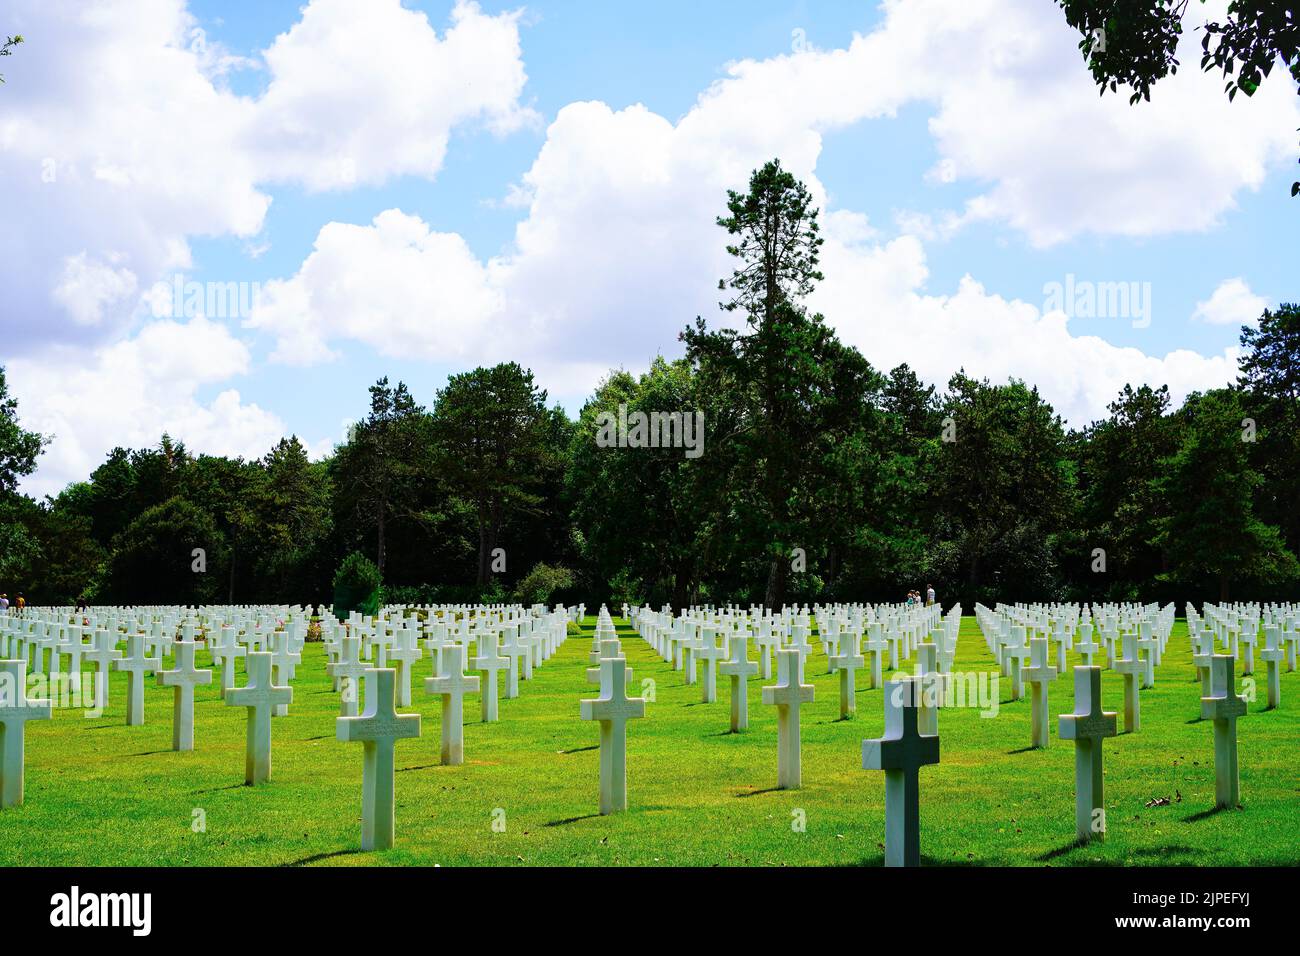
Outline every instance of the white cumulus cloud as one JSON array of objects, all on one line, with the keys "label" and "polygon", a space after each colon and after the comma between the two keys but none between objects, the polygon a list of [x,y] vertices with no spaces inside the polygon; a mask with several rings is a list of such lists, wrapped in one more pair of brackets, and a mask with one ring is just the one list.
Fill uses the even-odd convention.
[{"label": "white cumulus cloud", "polygon": [[1248,284],[1239,277],[1225,280],[1218,285],[1208,299],[1197,304],[1193,317],[1207,323],[1218,325],[1242,326],[1256,323],[1269,304],[1267,299],[1252,292]]}]

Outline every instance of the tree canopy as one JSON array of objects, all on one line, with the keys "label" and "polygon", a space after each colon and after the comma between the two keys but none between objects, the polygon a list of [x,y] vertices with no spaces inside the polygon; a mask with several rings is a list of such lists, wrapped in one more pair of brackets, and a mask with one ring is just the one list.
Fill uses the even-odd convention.
[{"label": "tree canopy", "polygon": [[745,321],[713,328],[700,316],[682,332],[683,355],[653,358],[643,374],[611,369],[573,420],[538,387],[531,371],[511,361],[454,375],[422,405],[408,385],[382,378],[357,398],[365,413],[333,452],[314,462],[294,435],[252,460],[199,454],[164,433],[154,448],[112,449],[88,477],[39,502],[18,490],[36,466],[45,438],[25,428],[0,368],[0,589],[43,603],[326,602],[346,592],[346,601],[645,601],[660,604],[895,600],[928,584],[951,601],[1296,599],[1300,591],[1300,307],[1283,303],[1242,330],[1238,381],[1194,394],[1176,408],[1165,386],[1124,386],[1100,421],[1071,430],[1031,382],[991,382],[957,370],[941,389],[924,382],[905,364],[883,373],[804,303],[819,279],[817,212],[804,185],[773,161],[754,173],[747,192],[730,192],[719,225],[736,263],[721,310]]}]

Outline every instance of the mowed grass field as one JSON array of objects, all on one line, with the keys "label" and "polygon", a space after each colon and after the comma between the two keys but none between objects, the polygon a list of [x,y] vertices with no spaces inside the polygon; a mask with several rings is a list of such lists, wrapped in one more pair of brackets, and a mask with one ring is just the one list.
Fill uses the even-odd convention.
[{"label": "mowed grass field", "polygon": [[[421,692],[432,665],[427,656],[416,668],[415,708],[423,715],[423,737],[397,742],[397,845],[381,853],[359,853],[362,747],[335,740],[338,700],[325,673],[322,645],[307,644],[290,715],[273,721],[273,780],[257,789],[243,786],[245,711],[224,706],[214,685],[197,690],[195,752],[171,753],[171,691],[149,683],[145,726],[124,726],[126,675],[114,674],[110,710],[94,721],[71,709],[27,726],[26,804],[0,812],[0,865],[664,865],[881,865],[883,858],[884,774],[861,770],[860,740],[883,733],[882,690],[867,690],[868,676],[859,672],[857,716],[838,720],[838,684],[820,651],[809,660],[806,678],[816,686],[816,702],[803,708],[803,789],[776,791],[776,709],[761,705],[760,679],[749,682],[750,730],[729,734],[729,681],[720,676],[717,703],[700,703],[700,684],[690,686],[618,620],[636,683],[653,678],[655,699],[628,731],[629,812],[607,818],[598,816],[597,726],[579,719],[579,698],[596,694],[584,680],[594,618],[589,618],[513,700],[501,700],[499,723],[481,724],[477,694],[466,698],[465,765],[439,765],[440,704]],[[1029,699],[1011,703],[1009,680],[1001,681],[997,717],[981,717],[976,707],[940,712],[941,764],[921,770],[922,853],[930,865],[1291,865],[1300,861],[1300,673],[1282,675],[1283,708],[1266,712],[1263,663],[1257,669],[1258,697],[1239,724],[1242,809],[1214,813],[1212,724],[1199,720],[1200,698],[1184,623],[1178,621],[1153,688],[1141,692],[1142,730],[1105,743],[1105,792],[1109,832],[1104,843],[1074,848],[1074,747],[1054,737],[1046,750],[1030,751]],[[966,672],[996,670],[973,618],[964,618],[955,668]],[[1073,710],[1072,676],[1066,673],[1049,687],[1052,715]],[[1108,670],[1104,676],[1104,707],[1122,713],[1122,679]],[[206,826],[200,833],[191,825],[200,809]]]}]

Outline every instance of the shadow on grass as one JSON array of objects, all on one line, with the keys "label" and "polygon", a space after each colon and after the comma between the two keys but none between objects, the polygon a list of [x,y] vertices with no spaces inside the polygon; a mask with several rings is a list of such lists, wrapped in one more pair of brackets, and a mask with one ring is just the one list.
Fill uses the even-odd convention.
[{"label": "shadow on grass", "polygon": [[597,745],[593,745],[569,749],[560,751],[559,753],[565,755],[596,750],[600,749],[598,743]]},{"label": "shadow on grass", "polygon": [[317,854],[286,863],[280,865],[286,867],[294,867],[306,865],[328,859],[351,855],[356,855],[362,851],[354,848]]},{"label": "shadow on grass", "polygon": [[1044,749],[1040,747],[1035,747],[1031,745],[1016,749],[1007,751],[1006,755],[1013,755],[1031,752]]},{"label": "shadow on grass", "polygon": [[1075,850],[1085,847],[1086,843],[1076,839],[1065,845],[1051,850],[1033,858],[1038,862],[1049,862],[1066,855]]},{"label": "shadow on grass", "polygon": [[1181,822],[1190,823],[1199,822],[1213,817],[1230,809],[1240,809],[1240,807],[1235,808],[1231,808],[1220,806],[1215,806],[1183,818]]},{"label": "shadow on grass", "polygon": [[135,753],[127,756],[139,757],[163,754],[173,752],[169,749],[159,750]]},{"label": "shadow on grass", "polygon": [[247,784],[243,782],[239,782],[221,787],[211,788],[192,792],[196,795],[219,792],[244,788]]},{"label": "shadow on grass", "polygon": [[432,764],[430,765],[423,765],[398,768],[394,771],[398,773],[403,772],[417,771],[431,769],[436,769],[442,766],[442,764]]},{"label": "shadow on grass", "polygon": [[778,787],[770,787],[761,789],[736,793],[734,797],[741,798],[746,798],[769,793],[779,792],[784,788]]},{"label": "shadow on grass", "polygon": [[598,818],[601,815],[598,813],[594,813],[548,822],[542,825],[549,827],[553,827],[566,825],[588,819]]}]

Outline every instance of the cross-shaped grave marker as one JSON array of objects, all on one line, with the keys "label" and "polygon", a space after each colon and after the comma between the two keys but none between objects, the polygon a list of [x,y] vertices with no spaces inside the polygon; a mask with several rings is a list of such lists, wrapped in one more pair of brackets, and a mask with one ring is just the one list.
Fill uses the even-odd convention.
[{"label": "cross-shaped grave marker", "polygon": [[52,715],[52,703],[48,700],[31,700],[26,697],[26,659],[20,660],[0,660],[0,809],[21,805],[24,797],[25,725],[29,720],[49,720]]},{"label": "cross-shaped grave marker", "polygon": [[272,740],[271,727],[272,710],[276,705],[292,703],[293,688],[274,685],[272,681],[272,654],[265,652],[251,652],[246,657],[247,681],[245,687],[232,689],[224,692],[225,705],[247,708],[245,783],[251,786],[267,781],[271,775]]},{"label": "cross-shaped grave marker", "polygon": [[762,700],[765,705],[776,705],[778,718],[778,789],[796,789],[801,786],[800,713],[801,705],[814,701],[815,689],[813,685],[802,683],[802,654],[798,648],[782,648],[777,653],[778,674],[776,684],[762,687]]},{"label": "cross-shaped grave marker", "polygon": [[199,670],[195,668],[195,653],[198,645],[191,640],[176,643],[174,649],[174,669],[157,672],[159,686],[174,688],[173,724],[173,750],[180,752],[192,751],[194,747],[194,689],[196,685],[210,685],[213,676],[211,670]]},{"label": "cross-shaped grave marker", "polygon": [[580,700],[580,719],[598,721],[600,726],[600,762],[599,775],[600,797],[600,813],[604,815],[625,810],[627,806],[626,753],[626,728],[629,720],[644,718],[646,699],[626,697],[626,659],[620,658],[601,658],[601,686],[598,698]]},{"label": "cross-shaped grave marker", "polygon": [[703,676],[701,702],[712,703],[716,701],[716,679],[718,662],[726,657],[726,649],[719,644],[715,628],[707,625],[702,630],[700,643],[695,650],[695,656],[703,662]]},{"label": "cross-shaped grave marker", "polygon": [[747,680],[759,672],[760,664],[748,660],[748,636],[742,632],[731,636],[730,655],[728,660],[718,666],[718,672],[730,678],[730,700],[731,704],[730,729],[734,734],[748,729],[748,711]]},{"label": "cross-shaped grave marker", "polygon": [[130,726],[144,725],[144,692],[145,678],[161,668],[160,658],[147,658],[145,650],[145,636],[134,634],[127,638],[128,651],[125,657],[114,662],[114,669],[128,673],[128,691],[126,715],[126,724]]},{"label": "cross-shaped grave marker", "polygon": [[442,704],[441,725],[441,763],[445,765],[462,765],[464,760],[463,699],[465,694],[479,691],[479,676],[465,674],[466,650],[462,644],[443,646],[439,676],[427,678],[424,683],[426,695],[440,695]]},{"label": "cross-shaped grave marker", "polygon": [[1140,731],[1140,707],[1139,682],[1146,666],[1139,658],[1136,635],[1131,631],[1124,634],[1122,640],[1122,657],[1113,661],[1113,669],[1123,675],[1124,699],[1124,725],[1126,734]]},{"label": "cross-shaped grave marker", "polygon": [[220,685],[223,694],[235,686],[235,664],[238,658],[246,656],[247,650],[236,638],[235,627],[227,625],[219,628],[219,640],[209,639],[209,651],[213,664],[220,666]]},{"label": "cross-shaped grave marker", "polygon": [[847,718],[856,711],[856,670],[865,666],[866,662],[860,651],[861,634],[855,629],[848,629],[840,633],[836,656],[830,659],[831,668],[839,673],[839,709],[841,718]]},{"label": "cross-shaped grave marker", "polygon": [[418,714],[397,714],[395,709],[396,671],[392,669],[366,669],[365,710],[360,716],[336,717],[336,735],[340,742],[363,742],[362,851],[391,849],[395,836],[395,743],[399,739],[420,737],[422,717]]},{"label": "cross-shaped grave marker", "polygon": [[1057,668],[1048,664],[1047,659],[1049,650],[1047,638],[1035,638],[1030,641],[1031,666],[1023,671],[1025,680],[1031,684],[1031,747],[1037,749],[1046,748],[1050,739],[1048,707],[1048,686],[1057,676]]},{"label": "cross-shaped grave marker", "polygon": [[1236,720],[1247,713],[1246,700],[1236,695],[1233,668],[1235,660],[1232,656],[1215,654],[1211,660],[1212,690],[1210,696],[1202,698],[1202,719],[1214,719],[1215,776],[1216,808],[1231,808],[1239,805],[1240,797]]},{"label": "cross-shaped grave marker", "polygon": [[397,633],[395,644],[389,654],[390,659],[395,662],[397,677],[397,706],[408,708],[412,706],[412,677],[414,666],[423,658],[423,651],[418,642],[415,629],[404,628]]},{"label": "cross-shaped grave marker", "polygon": [[884,696],[886,727],[882,738],[862,741],[862,768],[884,770],[886,791],[885,808],[885,866],[920,866],[919,770],[922,766],[938,764],[940,756],[939,736],[921,734],[918,729],[917,699],[920,689],[914,677],[903,677],[886,683]]},{"label": "cross-shaped grave marker", "polygon": [[1102,711],[1102,672],[1100,667],[1083,665],[1074,667],[1075,711],[1071,714],[1060,715],[1058,732],[1061,739],[1075,741],[1076,837],[1081,843],[1104,838],[1105,818],[1103,783],[1103,739],[1117,735],[1117,717],[1115,713]]},{"label": "cross-shaped grave marker", "polygon": [[[273,632],[272,642],[273,683],[282,686],[290,686],[296,667],[301,661],[301,655],[292,650],[289,634],[285,631]],[[274,706],[272,714],[276,717],[288,715],[288,701]]]},{"label": "cross-shaped grave marker", "polygon": [[481,716],[482,722],[496,722],[498,718],[498,674],[509,667],[510,659],[501,655],[498,649],[498,633],[493,629],[489,629],[480,634],[478,643],[479,655],[473,662],[474,668],[482,674]]},{"label": "cross-shaped grave marker", "polygon": [[122,657],[121,652],[116,646],[116,632],[103,629],[96,633],[93,641],[92,648],[84,652],[84,656],[96,666],[93,683],[94,689],[94,710],[101,712],[107,708],[109,699],[109,667]]},{"label": "cross-shaped grave marker", "polygon": [[1267,682],[1267,709],[1274,709],[1280,706],[1280,665],[1286,654],[1280,645],[1280,629],[1276,626],[1265,627],[1265,646],[1260,652],[1259,657],[1265,661]]},{"label": "cross-shaped grave marker", "polygon": [[360,684],[361,679],[368,667],[360,658],[360,649],[361,641],[359,637],[345,636],[340,640],[341,648],[338,661],[327,665],[327,673],[334,680],[336,689],[341,693],[340,717],[354,717],[359,713]]}]

